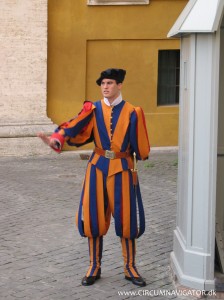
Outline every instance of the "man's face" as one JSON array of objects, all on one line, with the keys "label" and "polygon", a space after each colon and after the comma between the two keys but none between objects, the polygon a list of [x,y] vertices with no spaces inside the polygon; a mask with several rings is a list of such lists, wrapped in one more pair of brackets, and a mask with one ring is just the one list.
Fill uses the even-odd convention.
[{"label": "man's face", "polygon": [[103,79],[101,82],[101,91],[104,97],[108,99],[108,100],[112,102],[113,101],[119,96],[122,85],[121,83],[116,84],[118,83],[113,79]]}]

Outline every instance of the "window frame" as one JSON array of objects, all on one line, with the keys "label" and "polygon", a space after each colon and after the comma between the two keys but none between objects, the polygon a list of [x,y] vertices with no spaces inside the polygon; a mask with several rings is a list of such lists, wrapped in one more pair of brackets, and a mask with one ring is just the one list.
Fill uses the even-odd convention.
[{"label": "window frame", "polygon": [[[158,50],[158,67],[157,88],[157,107],[172,106],[178,106],[179,104],[180,90],[180,49],[162,49]],[[173,102],[171,103],[168,101],[166,101],[164,104],[164,100],[161,100],[161,95],[164,91],[159,90],[159,88],[164,87],[165,87],[164,83],[163,83],[161,75],[166,76],[165,74],[168,69],[169,73],[172,69],[174,70],[175,78],[173,84],[169,83],[167,84],[167,88],[173,88],[173,91],[175,91],[175,98]],[[168,61],[164,68],[164,66],[160,60],[160,53],[164,51],[168,55],[168,51],[174,51],[179,54],[179,60],[177,64],[177,60],[175,66],[171,66]],[[170,95],[166,95],[166,100],[170,100],[169,99]],[[166,71],[162,75],[162,69]],[[165,93],[169,94],[167,92],[167,91],[165,91]],[[177,56],[175,60],[178,58]]]}]

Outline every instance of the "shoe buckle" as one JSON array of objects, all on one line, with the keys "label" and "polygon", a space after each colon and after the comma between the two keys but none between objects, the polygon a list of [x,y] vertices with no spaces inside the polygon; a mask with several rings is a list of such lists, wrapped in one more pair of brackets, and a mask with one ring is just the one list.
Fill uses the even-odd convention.
[{"label": "shoe buckle", "polygon": [[115,159],[115,152],[114,151],[106,150],[105,153],[105,157],[109,159]]}]

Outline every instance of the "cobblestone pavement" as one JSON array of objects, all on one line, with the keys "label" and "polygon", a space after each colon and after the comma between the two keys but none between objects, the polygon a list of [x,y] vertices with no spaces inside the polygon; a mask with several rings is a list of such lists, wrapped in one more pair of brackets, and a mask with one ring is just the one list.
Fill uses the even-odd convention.
[{"label": "cobblestone pavement", "polygon": [[[170,252],[172,248],[173,230],[175,226],[176,202],[177,152],[160,152],[153,151],[148,161],[138,163],[139,174],[146,215],[146,233],[137,241],[137,265],[140,272],[147,282],[147,286],[143,288],[137,288],[124,279],[121,249],[119,238],[115,236],[113,220],[107,235],[104,239],[104,248],[102,266],[102,278],[90,287],[82,287],[81,280],[87,270],[89,262],[87,244],[87,239],[80,237],[74,225],[74,217],[79,201],[80,193],[87,161],[80,159],[78,154],[71,153],[53,154],[45,156],[22,157],[0,157],[1,186],[0,205],[0,299],[11,299],[48,300],[65,299],[69,300],[78,299],[127,299],[131,298],[144,299],[153,298],[147,292],[154,290],[155,296],[159,289],[173,290],[174,286],[172,282],[170,266]],[[162,296],[154,297],[158,300],[175,298],[175,295],[163,297]]]}]

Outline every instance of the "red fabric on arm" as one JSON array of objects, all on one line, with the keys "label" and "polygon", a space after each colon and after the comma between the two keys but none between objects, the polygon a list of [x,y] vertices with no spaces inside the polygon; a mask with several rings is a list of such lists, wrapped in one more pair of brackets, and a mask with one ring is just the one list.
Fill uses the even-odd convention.
[{"label": "red fabric on arm", "polygon": [[57,133],[53,133],[50,138],[53,139],[58,140],[60,143],[60,148],[58,148],[52,147],[52,149],[59,153],[61,152],[61,150],[63,147],[65,140],[65,139],[61,134]]}]

